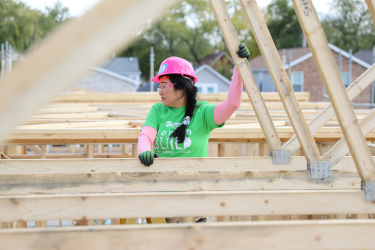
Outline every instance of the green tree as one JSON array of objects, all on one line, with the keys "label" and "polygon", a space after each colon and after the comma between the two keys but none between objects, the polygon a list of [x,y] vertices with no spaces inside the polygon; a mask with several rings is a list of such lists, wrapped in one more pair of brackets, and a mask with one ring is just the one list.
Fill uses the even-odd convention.
[{"label": "green tree", "polygon": [[38,37],[42,38],[52,31],[60,23],[69,19],[69,12],[68,8],[62,6],[61,2],[57,1],[54,6],[46,8],[46,13],[39,10],[32,9],[27,5],[21,1],[11,0],[0,0],[0,43],[7,41],[12,44],[13,48],[19,52],[22,52],[31,47],[34,43],[34,20],[36,19],[38,23]]},{"label": "green tree", "polygon": [[119,56],[131,56],[138,57],[140,64],[140,68],[142,72],[142,76],[145,80],[149,80],[149,61],[150,47],[153,46],[155,53],[155,71],[156,73],[161,62],[165,59],[171,56],[176,56],[181,57],[189,61],[193,64],[199,63],[206,55],[214,52],[214,47],[211,42],[211,38],[213,31],[217,24],[208,0],[187,0],[171,9],[157,20],[154,24],[143,32],[135,43],[119,54]]},{"label": "green tree", "polygon": [[302,31],[291,1],[285,0],[272,0],[271,4],[267,7],[266,22],[268,27],[275,44],[278,49],[286,48],[299,47],[302,45]]},{"label": "green tree", "polygon": [[[225,51],[230,55],[212,9],[208,0],[185,0],[180,4],[171,9],[156,22],[142,33],[135,43],[119,54],[119,56],[131,56],[138,57],[143,79],[148,81],[149,77],[150,65],[149,61],[150,47],[153,46],[155,53],[155,72],[157,72],[160,63],[165,59],[171,56],[176,56],[181,57],[189,61],[194,65],[200,62],[206,56],[215,52],[215,50],[221,51]],[[230,15],[238,34],[240,40],[247,45],[251,53],[251,58],[261,54],[251,32],[249,25],[241,8],[237,1],[228,0],[227,5]],[[231,72],[227,69],[220,67],[225,76],[230,77]]]},{"label": "green tree", "polygon": [[352,48],[353,53],[363,49],[371,49],[375,43],[375,30],[367,6],[363,0],[334,0],[331,4],[331,12],[323,18],[322,25],[329,42],[347,51]]}]

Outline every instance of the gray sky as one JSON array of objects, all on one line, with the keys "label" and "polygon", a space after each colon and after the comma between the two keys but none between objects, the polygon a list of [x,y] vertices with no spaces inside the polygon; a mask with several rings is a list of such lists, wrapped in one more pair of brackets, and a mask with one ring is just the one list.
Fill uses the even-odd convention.
[{"label": "gray sky", "polygon": [[[80,16],[93,7],[102,0],[60,0],[63,4],[63,5],[68,7],[72,16]],[[51,7],[57,0],[20,0],[23,2],[34,8],[37,8],[44,11],[46,5]],[[314,0],[313,3],[319,14],[327,14],[329,10],[329,4],[332,0]],[[265,7],[272,1],[270,0],[259,0],[258,3],[261,9]]]}]

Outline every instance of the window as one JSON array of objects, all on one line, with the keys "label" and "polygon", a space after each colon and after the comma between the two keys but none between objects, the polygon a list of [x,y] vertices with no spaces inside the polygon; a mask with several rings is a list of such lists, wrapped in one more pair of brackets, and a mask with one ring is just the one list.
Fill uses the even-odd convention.
[{"label": "window", "polygon": [[348,87],[350,83],[349,78],[349,72],[341,72],[341,77],[343,82],[345,86],[346,89]]},{"label": "window", "polygon": [[304,77],[303,72],[292,72],[292,82],[293,90],[296,92],[302,92],[303,90],[303,83]]},{"label": "window", "polygon": [[197,89],[198,87],[198,92],[201,93],[216,93],[218,92],[218,88],[217,84],[209,83],[199,83],[201,84],[196,84]]}]

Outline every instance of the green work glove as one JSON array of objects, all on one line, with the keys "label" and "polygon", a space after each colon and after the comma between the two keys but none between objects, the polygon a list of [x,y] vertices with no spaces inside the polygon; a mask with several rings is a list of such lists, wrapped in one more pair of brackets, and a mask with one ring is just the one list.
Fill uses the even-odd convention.
[{"label": "green work glove", "polygon": [[139,154],[139,158],[142,164],[146,166],[149,166],[153,164],[154,160],[154,158],[158,158],[158,155],[157,154],[152,152],[153,151],[146,151],[144,152],[143,152]]},{"label": "green work glove", "polygon": [[246,58],[249,59],[250,55],[250,53],[248,49],[245,45],[246,44],[242,43],[239,46],[239,50],[237,52],[238,56],[242,58]]}]

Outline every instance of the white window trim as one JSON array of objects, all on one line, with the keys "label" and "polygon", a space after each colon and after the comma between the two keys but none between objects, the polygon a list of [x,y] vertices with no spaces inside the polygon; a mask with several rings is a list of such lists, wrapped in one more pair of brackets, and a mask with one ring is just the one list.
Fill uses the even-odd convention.
[{"label": "white window trim", "polygon": [[209,93],[208,90],[209,87],[213,87],[214,88],[214,92],[212,93],[218,93],[218,85],[215,83],[200,83],[195,85],[197,86],[195,87],[198,87],[202,88],[202,92],[200,93]]},{"label": "white window trim", "polygon": [[293,71],[291,72],[292,76],[291,79],[292,77],[291,81],[292,79],[291,84],[292,82],[292,88],[294,84],[293,83],[293,76],[294,74],[292,73],[302,73],[302,77],[301,90],[300,92],[303,92],[304,90],[304,72],[302,71]]}]

